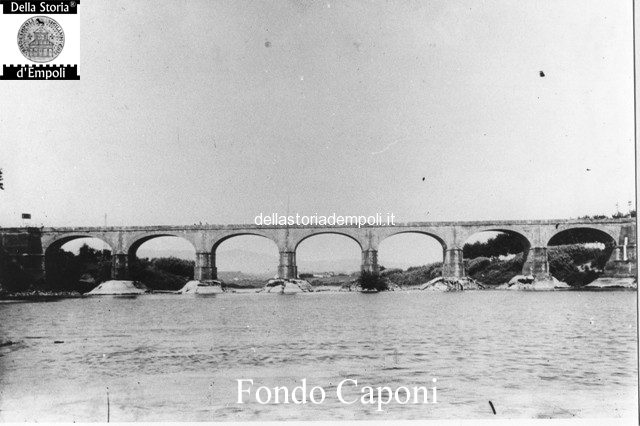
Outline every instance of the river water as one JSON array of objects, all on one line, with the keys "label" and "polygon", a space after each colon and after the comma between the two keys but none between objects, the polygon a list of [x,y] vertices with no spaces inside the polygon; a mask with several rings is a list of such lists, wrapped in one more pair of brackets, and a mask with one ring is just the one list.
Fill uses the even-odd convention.
[{"label": "river water", "polygon": [[[408,292],[371,293],[312,293],[289,296],[270,294],[226,294],[213,297],[187,297],[180,295],[149,295],[132,298],[99,297],[41,302],[0,302],[0,332],[3,341],[11,340],[15,344],[0,347],[0,421],[107,421],[168,421],[305,420],[342,419],[380,420],[384,419],[625,417],[637,414],[637,344],[636,291],[585,292],[525,292],[491,291],[452,293]],[[343,404],[336,398],[337,384],[347,378],[358,381],[358,386],[347,386],[343,396],[347,403],[359,397],[361,386],[432,387],[436,378],[437,403],[429,393],[429,404],[400,404],[394,401],[378,410],[377,404]],[[245,404],[237,404],[237,379],[254,379],[254,387],[299,386],[304,378],[308,389],[318,385],[326,391],[326,400],[319,404],[261,404],[245,394]]]}]

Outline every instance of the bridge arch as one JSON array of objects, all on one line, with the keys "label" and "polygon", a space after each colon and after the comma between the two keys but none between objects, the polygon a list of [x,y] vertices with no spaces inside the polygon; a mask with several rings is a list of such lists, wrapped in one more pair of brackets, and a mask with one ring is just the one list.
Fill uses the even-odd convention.
[{"label": "bridge arch", "polygon": [[179,233],[161,232],[155,233],[138,234],[132,237],[128,245],[124,251],[127,255],[131,258],[135,257],[138,249],[145,243],[154,239],[162,237],[173,237],[182,239],[189,242],[193,248],[193,249],[197,251],[197,248],[192,238],[187,235],[182,235]]},{"label": "bridge arch", "polygon": [[[627,245],[619,246],[615,236],[605,228],[579,225],[565,228],[553,234],[547,243],[549,254],[549,269],[551,274],[558,279],[572,286],[584,286],[598,278],[610,268],[618,261],[625,263],[628,259]],[[552,259],[562,258],[563,253],[571,258],[572,262],[556,262]]]},{"label": "bridge arch", "polygon": [[444,261],[446,242],[429,233],[410,231],[398,232],[384,237],[378,244],[377,251],[378,253],[377,258],[380,272],[384,274],[391,274],[399,269],[404,270],[410,270],[421,269],[430,273],[434,278],[440,274],[442,265]]},{"label": "bridge arch", "polygon": [[357,237],[346,232],[343,232],[339,230],[328,229],[326,230],[318,230],[308,234],[299,239],[294,246],[294,252],[298,250],[299,245],[304,241],[315,236],[331,234],[336,235],[340,235],[348,238],[357,243],[361,250],[363,250],[364,245]]},{"label": "bridge arch", "polygon": [[[130,240],[126,252],[114,254],[114,278],[124,278],[142,282],[150,288],[158,290],[176,290],[182,287],[188,280],[193,279],[194,265],[196,254],[196,248],[191,238],[181,233],[163,232],[152,232],[144,234],[137,234]],[[156,249],[169,252],[161,255],[148,256],[154,258],[178,258],[176,259],[144,259],[137,254],[143,246],[153,241],[157,243]],[[171,243],[167,245],[165,239],[174,242],[180,242],[176,245]]]},{"label": "bridge arch", "polygon": [[42,246],[42,252],[46,257],[47,251],[61,248],[64,245],[69,242],[79,239],[87,238],[100,240],[109,246],[113,253],[115,243],[110,239],[105,237],[104,235],[87,233],[74,233],[70,234],[58,235],[47,241],[43,241]]},{"label": "bridge arch", "polygon": [[271,236],[257,231],[243,231],[239,232],[234,232],[226,234],[218,238],[213,244],[211,248],[212,253],[214,256],[218,248],[221,244],[231,239],[238,237],[248,236],[252,236],[261,237],[271,241],[278,246],[278,242]]},{"label": "bridge arch", "polygon": [[547,242],[547,246],[558,245],[558,241],[571,241],[571,234],[582,234],[582,238],[574,238],[578,243],[578,239],[585,239],[584,237],[591,238],[595,242],[600,242],[604,244],[618,244],[618,235],[617,235],[606,227],[586,225],[582,224],[576,224],[574,225],[566,226],[551,235],[551,236]]},{"label": "bridge arch", "polygon": [[[328,229],[324,230],[315,230],[299,238],[293,247],[293,262],[297,271],[307,273],[336,273],[340,276],[361,270],[364,261],[365,246],[358,236],[337,229]],[[306,268],[301,269],[297,266],[299,261],[305,262],[322,261],[311,269],[307,263]]]},{"label": "bridge arch", "polygon": [[[235,232],[227,234],[217,239],[213,245],[209,254],[211,271],[214,278],[226,281],[229,279],[237,280],[237,276],[233,277],[228,274],[218,275],[219,268],[224,268],[219,272],[226,272],[237,271],[243,273],[265,277],[266,276],[272,277],[278,268],[279,246],[275,239],[268,235],[258,232],[246,231],[248,232]],[[250,264],[242,260],[238,262],[237,255],[228,252],[229,248],[237,250],[247,250],[251,252],[251,260]],[[227,285],[232,285],[228,281]]]},{"label": "bridge arch", "polygon": [[436,240],[442,247],[443,251],[447,249],[447,244],[444,238],[434,233],[417,229],[413,230],[412,228],[408,230],[401,230],[394,232],[387,233],[379,239],[378,243],[378,247],[384,241],[389,238],[403,234],[419,234],[427,236],[432,238]]},{"label": "bridge arch", "polygon": [[[493,285],[504,284],[510,281],[514,276],[522,274],[523,269],[527,261],[532,244],[529,238],[524,232],[506,227],[478,228],[469,233],[462,246],[465,274],[473,279],[486,285]],[[505,258],[499,256],[510,256]],[[493,240],[493,244],[489,243]]]}]

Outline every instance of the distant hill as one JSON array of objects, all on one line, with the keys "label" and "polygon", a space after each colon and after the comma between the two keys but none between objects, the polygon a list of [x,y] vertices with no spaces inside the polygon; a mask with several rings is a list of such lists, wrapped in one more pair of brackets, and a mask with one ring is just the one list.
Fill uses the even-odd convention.
[{"label": "distant hill", "polygon": [[247,274],[274,276],[276,274],[278,265],[278,259],[277,255],[271,255],[238,249],[216,252],[216,264],[219,270],[232,271],[240,271]]},{"label": "distant hill", "polygon": [[159,250],[142,248],[138,250],[137,255],[138,258],[153,258],[172,257],[176,257],[181,259],[190,260],[194,260],[195,256],[195,252],[188,250],[169,250],[157,249]]},{"label": "distant hill", "polygon": [[338,259],[334,260],[326,260],[304,261],[298,261],[297,264],[299,273],[319,273],[324,272],[347,273],[358,271],[360,268],[360,259]]}]

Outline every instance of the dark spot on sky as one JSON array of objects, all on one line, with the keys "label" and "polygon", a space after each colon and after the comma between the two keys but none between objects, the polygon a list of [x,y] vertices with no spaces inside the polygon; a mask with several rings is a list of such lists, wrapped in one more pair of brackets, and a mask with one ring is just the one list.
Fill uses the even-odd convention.
[{"label": "dark spot on sky", "polygon": [[422,181],[425,181],[425,177],[422,177]]},{"label": "dark spot on sky", "polygon": [[545,77],[545,73],[541,70],[539,73],[540,77]]},{"label": "dark spot on sky", "polygon": [[271,46],[271,42],[269,41],[267,41],[264,43],[265,47],[269,48]]}]

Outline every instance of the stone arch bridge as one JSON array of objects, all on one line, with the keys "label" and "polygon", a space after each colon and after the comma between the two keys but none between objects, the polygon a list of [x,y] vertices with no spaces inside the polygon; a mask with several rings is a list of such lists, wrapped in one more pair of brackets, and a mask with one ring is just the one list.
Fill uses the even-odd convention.
[{"label": "stone arch bridge", "polygon": [[229,225],[160,226],[0,228],[0,248],[10,255],[20,257],[20,262],[36,276],[45,277],[45,257],[49,251],[75,239],[88,237],[101,239],[111,247],[112,257],[112,279],[128,279],[128,266],[138,247],[145,242],[157,237],[170,236],[180,237],[190,242],[195,249],[196,255],[194,279],[203,281],[217,279],[215,256],[217,247],[225,240],[242,235],[262,236],[271,240],[278,246],[279,254],[278,276],[282,278],[297,278],[296,251],[299,244],[307,238],[321,234],[341,234],[357,242],[362,251],[361,271],[379,272],[377,254],[380,243],[391,236],[404,233],[424,234],[435,238],[442,246],[444,255],[443,276],[447,278],[461,278],[465,276],[462,249],[465,243],[472,235],[485,231],[501,231],[519,238],[525,248],[526,259],[523,269],[523,275],[532,275],[538,279],[550,278],[547,250],[550,240],[561,232],[572,229],[591,229],[616,245],[605,270],[605,276],[618,277],[637,276],[636,235],[636,218],[591,220],[578,219],[548,220],[441,222],[415,222],[398,224],[390,226],[287,226]]}]

